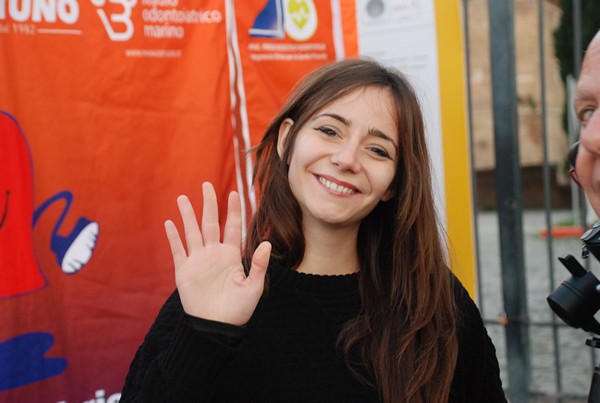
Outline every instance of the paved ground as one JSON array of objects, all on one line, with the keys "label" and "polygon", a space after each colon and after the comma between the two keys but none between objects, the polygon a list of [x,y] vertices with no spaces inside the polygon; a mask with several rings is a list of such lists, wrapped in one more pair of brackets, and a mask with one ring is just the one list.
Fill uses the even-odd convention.
[{"label": "paved ground", "polygon": [[[592,352],[593,349],[584,344],[588,334],[580,329],[574,329],[566,325],[559,327],[556,339],[559,353],[555,356],[555,340],[552,326],[537,326],[530,326],[532,374],[532,391],[540,395],[529,401],[538,403],[547,402],[577,403],[586,402],[594,367],[600,358],[600,350]],[[563,322],[553,314],[546,301],[546,297],[564,280],[571,276],[555,257],[570,253],[583,263],[581,256],[581,242],[578,237],[568,237],[554,238],[552,245],[552,263],[548,256],[549,245],[547,240],[539,234],[546,228],[546,219],[543,211],[526,211],[523,219],[525,260],[529,316],[530,322],[550,324],[554,318],[561,326]],[[498,351],[504,385],[508,385],[509,377],[506,367],[506,343],[503,327],[493,323],[503,312],[498,227],[498,218],[495,212],[478,213],[477,221],[480,256],[480,276],[482,287],[480,294],[480,306],[490,334]],[[552,215],[552,226],[569,224],[571,217],[569,211],[555,211]],[[590,257],[591,270],[598,276],[600,265],[594,258]],[[554,286],[551,282],[551,272],[554,278]],[[561,401],[556,397],[562,395]]]}]

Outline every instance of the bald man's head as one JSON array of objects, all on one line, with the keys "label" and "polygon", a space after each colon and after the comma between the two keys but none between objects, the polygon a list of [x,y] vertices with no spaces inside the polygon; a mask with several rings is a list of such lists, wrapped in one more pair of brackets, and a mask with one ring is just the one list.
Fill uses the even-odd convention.
[{"label": "bald man's head", "polygon": [[580,125],[580,140],[575,166],[578,179],[592,207],[598,216],[600,216],[600,114],[598,110],[600,103],[600,32],[598,32],[589,45],[585,53],[575,95],[574,109]]}]

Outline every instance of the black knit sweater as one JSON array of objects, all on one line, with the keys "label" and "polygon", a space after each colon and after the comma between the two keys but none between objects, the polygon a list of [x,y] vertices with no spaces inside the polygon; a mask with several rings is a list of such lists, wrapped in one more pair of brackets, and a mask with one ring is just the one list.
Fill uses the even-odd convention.
[{"label": "black knit sweater", "polygon": [[[228,325],[190,320],[184,313],[178,293],[174,292],[164,305],[131,364],[120,402],[228,402],[380,402],[380,395],[377,390],[358,381],[352,376],[336,349],[337,334],[345,322],[357,315],[361,308],[358,286],[358,275],[318,276],[270,267],[271,283],[267,294],[260,302],[247,326],[243,329]],[[459,355],[449,402],[486,403],[505,402],[494,348],[485,330],[477,308],[464,289],[458,283],[456,296],[459,313]]]}]

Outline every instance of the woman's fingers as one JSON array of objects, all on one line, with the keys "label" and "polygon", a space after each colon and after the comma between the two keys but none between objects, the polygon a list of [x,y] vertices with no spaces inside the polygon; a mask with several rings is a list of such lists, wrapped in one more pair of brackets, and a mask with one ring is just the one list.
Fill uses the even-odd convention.
[{"label": "woman's fingers", "polygon": [[188,252],[189,253],[203,245],[203,238],[199,228],[194,210],[187,196],[181,194],[177,199],[179,210],[183,221],[186,244]]},{"label": "woman's fingers", "polygon": [[180,238],[179,234],[175,225],[171,220],[167,220],[164,224],[166,233],[169,243],[172,255],[175,268],[179,267],[184,262],[187,255]]},{"label": "woman's fingers", "polygon": [[241,208],[241,204],[239,196],[237,192],[231,192],[229,196],[228,203],[227,217],[225,226],[223,243],[241,247],[242,231]]},{"label": "woman's fingers", "polygon": [[209,182],[202,183],[203,197],[202,230],[203,239],[205,245],[211,243],[218,243],[220,240],[220,230],[218,212],[217,197],[213,185]]},{"label": "woman's fingers", "polygon": [[264,286],[264,281],[266,272],[270,258],[271,249],[272,247],[271,243],[267,241],[264,241],[259,244],[253,255],[252,260],[250,271],[247,279],[253,283],[260,286]]},{"label": "woman's fingers", "polygon": [[264,282],[271,251],[271,244],[266,241],[261,243],[253,254],[249,275],[245,277],[240,252],[242,233],[241,201],[237,192],[231,192],[228,201],[227,217],[224,229],[223,243],[220,242],[220,228],[216,195],[213,187],[209,182],[202,185],[204,201],[201,225],[200,229],[190,202],[186,196],[180,196],[177,200],[184,226],[185,244],[174,222],[168,219],[165,223],[165,229],[170,245],[176,272],[176,283],[185,312],[200,317],[238,325],[247,323],[255,308],[264,288]]}]

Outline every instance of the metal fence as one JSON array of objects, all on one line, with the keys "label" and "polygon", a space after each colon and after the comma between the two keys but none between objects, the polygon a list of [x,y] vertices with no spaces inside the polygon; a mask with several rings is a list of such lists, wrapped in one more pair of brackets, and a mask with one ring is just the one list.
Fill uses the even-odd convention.
[{"label": "metal fence", "polygon": [[[496,208],[492,211],[480,210],[475,199],[475,228],[478,275],[479,305],[487,327],[497,349],[504,384],[511,402],[587,402],[594,367],[597,363],[596,350],[584,344],[588,334],[563,323],[549,308],[546,298],[569,274],[556,259],[559,255],[572,254],[594,272],[600,265],[592,258],[581,260],[581,240],[577,237],[556,237],[552,229],[565,223],[584,226],[585,208],[580,212],[577,190],[573,201],[577,211],[552,208],[550,170],[547,158],[546,95],[544,53],[550,51],[544,48],[544,0],[538,0],[539,19],[538,23],[540,60],[539,66],[543,157],[543,175],[544,207],[536,210],[523,209],[521,171],[519,159],[518,114],[515,63],[514,0],[488,0],[494,124],[495,167],[496,181]],[[575,31],[580,29],[581,0],[573,0]],[[469,49],[468,1],[464,0],[463,7],[468,53]],[[574,53],[581,56],[580,36],[575,35]],[[574,60],[575,71],[579,71],[580,60]],[[472,100],[469,86],[469,109]],[[470,78],[468,62],[467,72]]]}]

